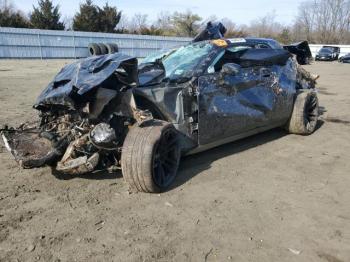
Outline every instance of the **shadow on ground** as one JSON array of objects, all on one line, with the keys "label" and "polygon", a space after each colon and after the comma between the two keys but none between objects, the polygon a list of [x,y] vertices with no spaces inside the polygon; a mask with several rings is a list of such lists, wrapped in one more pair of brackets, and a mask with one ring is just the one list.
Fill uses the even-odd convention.
[{"label": "shadow on ground", "polygon": [[194,155],[188,156],[183,158],[181,162],[178,175],[176,180],[172,188],[178,187],[187,182],[200,173],[211,168],[212,163],[219,159],[226,157],[230,155],[236,154],[278,139],[288,134],[284,130],[280,129],[275,129],[266,132],[243,139],[238,141],[223,145],[201,153]]},{"label": "shadow on ground", "polygon": [[[183,158],[180,165],[177,178],[172,186],[169,190],[173,189],[184,184],[200,173],[206,170],[211,168],[212,163],[222,158],[262,145],[281,138],[289,134],[286,131],[280,128],[271,130],[238,141],[223,145],[201,153],[194,155],[188,156]],[[325,121],[319,120],[316,127],[315,132],[323,126],[324,122]]]},{"label": "shadow on ground", "polygon": [[[289,134],[281,128],[271,130],[243,139],[214,148],[194,155],[183,157],[181,161],[176,180],[168,190],[169,191],[186,183],[200,173],[211,168],[212,163],[222,158],[262,145],[281,138]],[[122,178],[122,172],[120,171],[110,173],[106,171],[102,171],[80,175],[73,175],[58,173],[53,167],[52,173],[57,179],[64,180],[68,180],[77,178],[81,178],[95,180],[113,179]],[[319,120],[317,124],[315,132],[323,126],[324,122],[325,121]]]}]

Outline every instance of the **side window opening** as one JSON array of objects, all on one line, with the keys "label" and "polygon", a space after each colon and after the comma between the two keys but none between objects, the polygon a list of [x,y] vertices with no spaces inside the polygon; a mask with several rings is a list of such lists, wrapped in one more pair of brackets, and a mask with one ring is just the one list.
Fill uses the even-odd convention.
[{"label": "side window opening", "polygon": [[270,47],[268,45],[264,44],[257,44],[256,48],[261,49],[270,49]]},{"label": "side window opening", "polygon": [[239,64],[240,62],[240,57],[248,50],[252,48],[248,46],[234,46],[236,47],[227,48],[223,53],[219,55],[217,59],[215,59],[211,66],[208,69],[208,73],[220,72],[224,64],[230,63],[234,63]]}]

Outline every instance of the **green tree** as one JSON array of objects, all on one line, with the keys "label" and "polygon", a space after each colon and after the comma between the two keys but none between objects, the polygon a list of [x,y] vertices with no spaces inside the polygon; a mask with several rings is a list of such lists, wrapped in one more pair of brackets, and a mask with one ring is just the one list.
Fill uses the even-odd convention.
[{"label": "green tree", "polygon": [[51,0],[38,0],[38,7],[33,6],[33,11],[30,15],[30,22],[32,27],[35,28],[41,29],[58,30],[64,30],[64,25],[60,20],[59,5],[54,6]]},{"label": "green tree", "polygon": [[291,31],[287,28],[284,28],[281,33],[277,36],[277,40],[282,43],[285,44],[290,44],[292,42],[291,37],[292,39],[290,32]]},{"label": "green tree", "polygon": [[73,30],[80,31],[85,31],[98,32],[100,31],[99,12],[100,11],[99,7],[93,4],[92,0],[86,0],[86,2],[80,5],[80,9],[78,13],[74,16],[73,21]]},{"label": "green tree", "polygon": [[156,25],[151,25],[150,27],[144,26],[146,27],[141,27],[139,33],[142,35],[154,35],[159,36],[164,35],[164,31],[160,28],[155,26]]},{"label": "green tree", "polygon": [[86,0],[86,2],[80,5],[80,9],[78,13],[74,16],[73,23],[73,30],[80,31],[105,32],[116,32],[116,27],[120,20],[123,13],[116,8],[117,7],[109,6],[107,2],[102,9],[99,7],[93,4],[92,0]]},{"label": "green tree", "polygon": [[109,6],[107,2],[103,8],[99,10],[100,22],[99,20],[100,26],[100,32],[104,32],[111,33],[115,32],[115,29],[121,18],[122,13],[120,10],[119,13],[116,7]]},{"label": "green tree", "polygon": [[176,12],[172,15],[171,20],[178,35],[183,36],[195,36],[197,33],[200,26],[199,22],[203,19],[199,16],[200,15],[194,14],[188,10],[188,11],[184,13]]}]

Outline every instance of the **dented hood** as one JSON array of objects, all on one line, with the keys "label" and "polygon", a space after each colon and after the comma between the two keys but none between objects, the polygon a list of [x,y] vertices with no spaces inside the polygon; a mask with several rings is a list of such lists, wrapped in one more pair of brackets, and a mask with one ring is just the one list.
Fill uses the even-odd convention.
[{"label": "dented hood", "polygon": [[[115,77],[120,83],[130,85],[138,85],[138,80],[137,71],[138,63],[137,58],[119,53],[106,55],[89,57],[84,59],[79,60],[71,64],[67,65],[58,73],[54,79],[44,90],[39,96],[33,108],[40,109],[47,108],[53,105],[58,105],[74,109],[75,100],[79,100],[83,95],[96,88],[109,79]],[[110,86],[111,89],[118,87],[112,84]]]}]

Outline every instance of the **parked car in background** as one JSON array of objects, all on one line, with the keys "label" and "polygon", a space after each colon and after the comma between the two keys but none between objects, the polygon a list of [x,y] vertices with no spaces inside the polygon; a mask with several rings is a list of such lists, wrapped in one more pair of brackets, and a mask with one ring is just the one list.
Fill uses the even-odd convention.
[{"label": "parked car in background", "polygon": [[332,52],[336,54],[336,61],[339,57],[340,53],[340,47],[334,46],[323,46],[323,48],[328,48],[332,50]]},{"label": "parked car in background", "polygon": [[339,58],[339,62],[346,63],[350,63],[350,53],[347,54]]},{"label": "parked car in background", "polygon": [[339,55],[340,53],[340,49],[339,47],[323,46],[316,55],[315,60],[318,61],[333,61],[338,60]]}]

